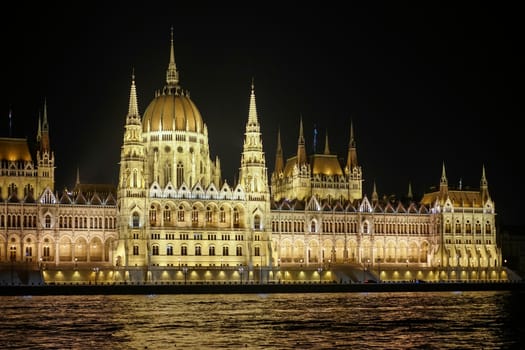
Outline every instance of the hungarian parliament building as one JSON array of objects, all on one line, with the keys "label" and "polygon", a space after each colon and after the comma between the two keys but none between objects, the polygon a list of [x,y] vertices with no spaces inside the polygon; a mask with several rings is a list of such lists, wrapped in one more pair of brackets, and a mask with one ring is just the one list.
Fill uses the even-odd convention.
[{"label": "hungarian parliament building", "polygon": [[[348,151],[346,155],[331,154],[327,136],[323,152],[308,153],[305,143],[302,120],[298,124],[297,148],[288,159],[284,157],[279,132],[273,172],[268,175],[254,88],[252,84],[237,182],[231,184],[222,179],[220,159],[210,157],[207,125],[187,91],[181,87],[175,59],[172,34],[169,60],[164,86],[157,91],[142,115],[139,111],[134,74],[131,80],[128,110],[124,120],[118,184],[82,184],[78,176],[73,189],[55,190],[56,161],[52,145],[46,104],[39,120],[34,151],[26,138],[0,137],[0,266],[33,266],[49,280],[74,280],[75,272],[84,271],[83,281],[99,276],[100,280],[155,280],[175,281],[181,278],[199,280],[244,277],[280,280],[288,277],[281,272],[288,270],[290,279],[320,279],[341,280],[360,280],[352,271],[363,271],[363,277],[390,280],[411,278],[436,279],[496,279],[502,265],[501,249],[498,245],[495,207],[489,192],[485,168],[481,165],[479,190],[449,188],[445,165],[436,177],[436,188],[415,201],[410,190],[401,200],[378,196],[375,188],[369,196],[363,193],[363,171],[358,159],[353,124],[349,125]],[[329,275],[325,271],[340,271]]]}]

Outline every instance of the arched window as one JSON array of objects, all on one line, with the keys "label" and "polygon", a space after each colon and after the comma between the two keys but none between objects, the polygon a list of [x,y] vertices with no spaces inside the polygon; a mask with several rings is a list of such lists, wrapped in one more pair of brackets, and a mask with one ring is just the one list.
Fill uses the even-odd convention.
[{"label": "arched window", "polygon": [[167,204],[164,209],[164,222],[168,222],[168,224],[171,220],[171,210],[169,206]]},{"label": "arched window", "polygon": [[152,248],[152,255],[158,256],[159,254],[159,246],[157,245],[153,245]]},{"label": "arched window", "polygon": [[46,215],[45,218],[45,228],[51,228],[51,215]]},{"label": "arched window", "polygon": [[171,256],[173,255],[173,246],[169,245],[168,245],[166,249],[166,255]]},{"label": "arched window", "polygon": [[451,233],[451,225],[450,221],[447,220],[446,224],[445,225],[445,233]]},{"label": "arched window", "polygon": [[233,212],[234,218],[233,216],[234,222],[234,226],[237,227],[239,226],[239,212],[237,208],[234,208],[234,214]]},{"label": "arched window", "polygon": [[237,246],[236,249],[236,256],[242,256],[242,248],[241,246]]},{"label": "arched window", "polygon": [[196,256],[200,256],[201,254],[201,246],[197,245],[196,247],[195,245],[195,254]]},{"label": "arched window", "polygon": [[316,222],[313,220],[312,219],[310,226],[310,231],[311,233],[315,233],[316,231]]},{"label": "arched window", "polygon": [[206,209],[206,222],[211,223],[212,221],[212,212],[211,207],[208,206]]},{"label": "arched window", "polygon": [[198,222],[198,211],[197,207],[194,206],[192,209],[192,213],[191,218],[193,224],[197,224]]},{"label": "arched window", "polygon": [[46,261],[47,261],[47,258],[51,257],[50,256],[50,247],[46,244],[43,248],[43,257],[46,258]]},{"label": "arched window", "polygon": [[135,168],[133,171],[132,182],[132,186],[130,186],[134,188],[138,187],[138,176],[137,171]]},{"label": "arched window", "polygon": [[254,218],[254,229],[261,229],[261,219],[259,215],[255,215]]},{"label": "arched window", "polygon": [[211,256],[215,256],[215,248],[214,246],[210,246],[209,249],[209,255]]},{"label": "arched window", "polygon": [[227,246],[223,246],[222,250],[223,252],[222,256],[223,255],[224,256],[228,256],[229,254],[229,247]]},{"label": "arched window", "polygon": [[10,261],[12,261],[12,262],[16,261],[16,256],[17,254],[16,249],[16,245],[11,245],[10,250]]},{"label": "arched window", "polygon": [[171,165],[167,162],[165,165],[165,172],[164,177],[166,185],[170,180],[171,182]]},{"label": "arched window", "polygon": [[13,183],[11,183],[8,187],[8,197],[11,196],[15,196],[16,198],[18,190],[16,185]]},{"label": "arched window", "polygon": [[155,206],[152,205],[149,212],[150,225],[155,226],[156,224],[156,211],[157,213]]},{"label": "arched window", "polygon": [[136,212],[135,211],[132,215],[132,227],[134,228],[138,228],[140,223],[140,218],[138,213]]},{"label": "arched window", "polygon": [[176,180],[177,182],[177,187],[180,188],[184,182],[184,167],[181,161],[177,165],[177,176]]},{"label": "arched window", "polygon": [[470,221],[467,221],[466,223],[465,230],[467,234],[471,234],[472,232],[471,225]]},{"label": "arched window", "polygon": [[184,208],[181,204],[181,206],[179,206],[178,213],[178,221],[184,221],[185,217],[184,219]]}]

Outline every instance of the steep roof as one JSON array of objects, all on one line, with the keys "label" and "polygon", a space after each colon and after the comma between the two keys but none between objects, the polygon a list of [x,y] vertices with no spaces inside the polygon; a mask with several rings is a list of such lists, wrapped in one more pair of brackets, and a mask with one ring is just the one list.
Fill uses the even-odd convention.
[{"label": "steep roof", "polygon": [[0,160],[15,161],[32,161],[32,159],[28,144],[27,139],[23,138],[0,138]]}]

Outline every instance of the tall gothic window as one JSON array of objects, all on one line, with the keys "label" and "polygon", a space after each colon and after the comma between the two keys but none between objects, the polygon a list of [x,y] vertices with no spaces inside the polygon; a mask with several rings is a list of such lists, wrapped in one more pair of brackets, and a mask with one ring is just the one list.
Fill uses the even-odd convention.
[{"label": "tall gothic window", "polygon": [[191,219],[193,224],[197,224],[198,222],[198,211],[197,207],[194,206],[192,209]]},{"label": "tall gothic window", "polygon": [[179,206],[178,212],[177,216],[178,214],[178,221],[182,222],[183,221],[185,220],[184,215],[184,208],[181,204],[181,206]]},{"label": "tall gothic window", "polygon": [[220,221],[221,223],[225,223],[226,222],[226,218],[224,209],[222,206],[220,209]]},{"label": "tall gothic window", "polygon": [[139,227],[140,219],[139,214],[136,212],[134,212],[132,216],[132,226],[133,228],[137,228]]},{"label": "tall gothic window", "polygon": [[234,208],[233,218],[234,222],[234,226],[237,227],[239,226],[239,212],[237,208]]},{"label": "tall gothic window", "polygon": [[45,218],[45,228],[51,228],[51,217],[50,215],[46,215]]},{"label": "tall gothic window", "polygon": [[165,168],[165,172],[164,177],[166,185],[170,180],[171,182],[171,165],[168,163],[166,163]]},{"label": "tall gothic window", "polygon": [[168,222],[168,224],[171,220],[171,210],[169,206],[167,204],[164,209],[164,222]]},{"label": "tall gothic window", "polygon": [[150,225],[155,226],[156,224],[156,208],[153,206],[151,206],[149,213],[150,221]]},{"label": "tall gothic window", "polygon": [[211,223],[212,221],[212,212],[211,207],[207,207],[206,210],[206,222]]},{"label": "tall gothic window", "polygon": [[132,182],[132,186],[130,187],[137,188],[138,186],[138,176],[137,171],[135,168],[133,171]]},{"label": "tall gothic window", "polygon": [[261,229],[261,219],[259,215],[255,215],[254,218],[254,229],[259,230],[257,229]]},{"label": "tall gothic window", "polygon": [[177,180],[176,178],[177,184],[177,188],[181,188],[180,187],[184,182],[184,167],[181,161],[177,165]]},{"label": "tall gothic window", "polygon": [[17,186],[13,183],[11,183],[8,187],[8,196],[17,196],[17,190],[18,192]]}]

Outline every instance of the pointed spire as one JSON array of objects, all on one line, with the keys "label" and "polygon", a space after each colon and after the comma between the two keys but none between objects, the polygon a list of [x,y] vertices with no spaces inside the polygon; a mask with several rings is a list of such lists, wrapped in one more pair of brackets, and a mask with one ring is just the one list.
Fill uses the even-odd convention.
[{"label": "pointed spire", "polygon": [[39,116],[39,131],[37,137],[39,141],[39,148],[41,152],[48,152],[50,149],[49,130],[47,112],[47,101],[45,98],[44,102],[43,113],[43,119],[41,125],[40,122],[40,113]]},{"label": "pointed spire", "polygon": [[412,199],[413,197],[411,182],[409,180],[408,187],[408,192],[407,197],[408,199]]},{"label": "pointed spire", "polygon": [[133,124],[140,123],[140,117],[138,109],[138,104],[136,88],[135,81],[135,77],[134,70],[133,68],[132,75],[132,81],[130,91],[129,103],[127,119],[127,123],[129,124]]},{"label": "pointed spire", "polygon": [[280,128],[278,129],[277,140],[276,160],[275,163],[275,172],[277,175],[284,171],[284,166],[283,153],[282,149],[280,132]]},{"label": "pointed spire", "polygon": [[481,199],[483,204],[487,199],[491,198],[490,197],[490,195],[488,191],[488,182],[486,178],[485,168],[483,164],[482,169],[482,176],[480,181],[480,185]]},{"label": "pointed spire", "polygon": [[350,138],[349,147],[353,147],[355,148],[356,144],[355,146],[354,132],[353,125],[353,121],[351,121],[350,128]]},{"label": "pointed spire", "polygon": [[442,169],[442,173],[440,181],[440,192],[443,200],[444,199],[448,196],[448,181],[446,175],[444,162],[443,161]]},{"label": "pointed spire", "polygon": [[448,185],[448,181],[446,175],[445,167],[445,163],[443,161],[442,168],[442,173],[440,181],[441,186],[442,185]]},{"label": "pointed spire", "polygon": [[76,183],[77,185],[80,184],[80,180],[79,167],[77,167]]},{"label": "pointed spire", "polygon": [[179,81],[179,77],[175,62],[174,47],[174,40],[173,27],[171,27],[171,38],[170,55],[170,59],[168,67],[166,74],[166,83],[168,87],[174,87],[178,86]]},{"label": "pointed spire", "polygon": [[330,153],[328,137],[328,131],[326,131],[325,140],[325,144],[324,153],[325,155],[329,155]]},{"label": "pointed spire", "polygon": [[375,180],[373,183],[372,201],[373,204],[374,202],[374,204],[378,202],[378,195]]},{"label": "pointed spire", "polygon": [[306,163],[306,154],[305,141],[303,131],[303,125],[302,116],[301,114],[300,123],[299,136],[298,140],[297,157],[297,164],[299,167],[304,164]]},{"label": "pointed spire", "polygon": [[42,129],[43,132],[47,132],[49,131],[48,126],[47,109],[47,99],[45,99],[44,102],[43,116]]},{"label": "pointed spire", "polygon": [[40,143],[42,137],[41,122],[41,115],[39,111],[38,122],[37,138],[37,142]]},{"label": "pointed spire", "polygon": [[486,177],[485,168],[483,164],[482,169],[482,175],[480,183],[481,188],[482,187],[484,187],[488,186],[488,183]]},{"label": "pointed spire", "polygon": [[257,124],[258,122],[257,112],[256,107],[256,101],[254,89],[254,80],[252,77],[251,88],[250,102],[249,109],[249,113],[248,124]]},{"label": "pointed spire", "polygon": [[359,166],[358,164],[357,157],[356,142],[354,136],[353,120],[352,122],[351,120],[350,127],[350,136],[348,153],[347,158],[347,162],[346,167],[348,172],[352,172],[354,168]]}]

